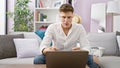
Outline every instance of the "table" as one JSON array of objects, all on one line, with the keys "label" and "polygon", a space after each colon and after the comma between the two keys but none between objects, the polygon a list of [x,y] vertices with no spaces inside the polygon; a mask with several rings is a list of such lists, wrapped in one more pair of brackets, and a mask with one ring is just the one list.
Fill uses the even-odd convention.
[{"label": "table", "polygon": [[0,64],[0,68],[46,68],[46,65],[44,64],[35,64],[37,65],[31,64]]}]

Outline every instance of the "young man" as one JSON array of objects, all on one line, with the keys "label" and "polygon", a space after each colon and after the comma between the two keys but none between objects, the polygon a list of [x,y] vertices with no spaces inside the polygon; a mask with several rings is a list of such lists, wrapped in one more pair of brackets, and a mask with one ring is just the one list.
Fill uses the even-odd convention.
[{"label": "young man", "polygon": [[[89,43],[86,37],[86,32],[84,28],[81,24],[72,23],[73,14],[74,10],[72,6],[69,4],[63,4],[60,8],[59,10],[60,14],[59,13],[60,19],[60,23],[56,23],[52,24],[48,27],[46,31],[45,36],[40,46],[40,51],[42,55],[36,56],[34,60],[34,64],[44,64],[46,63],[45,59],[45,55],[47,51],[55,51],[59,50],[70,51],[70,50],[74,51],[85,50],[89,51],[90,48]],[[94,56],[90,55],[89,54],[88,59],[87,65],[91,68],[99,68],[98,65],[99,64],[97,64],[93,61],[93,57]],[[53,42],[53,46],[50,46],[51,42],[52,40]],[[78,41],[80,43],[80,47],[77,46]]]}]

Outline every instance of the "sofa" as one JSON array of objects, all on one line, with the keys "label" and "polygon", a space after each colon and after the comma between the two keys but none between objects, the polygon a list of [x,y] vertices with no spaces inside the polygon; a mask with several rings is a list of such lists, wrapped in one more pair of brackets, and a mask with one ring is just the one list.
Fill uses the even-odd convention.
[{"label": "sofa", "polygon": [[[100,57],[99,58],[101,67],[104,68],[119,68],[120,64],[120,58],[119,54],[120,55],[118,43],[116,38],[116,34],[115,32],[112,32],[108,33],[89,33],[88,32],[87,37],[90,42],[90,45],[94,47],[104,47],[105,49],[105,50],[102,56]],[[8,44],[7,46],[8,42],[7,41],[5,45],[6,45],[2,50],[4,51],[1,51],[1,48],[0,49],[0,64],[33,64],[34,56],[39,55],[37,54],[32,56],[24,57],[18,57],[18,55],[16,55],[16,52],[17,53],[15,48],[15,44],[12,39],[17,38],[32,39],[37,39],[38,43],[39,46],[42,40],[36,33],[32,32],[19,32],[15,33],[10,33],[10,35],[3,35],[1,36],[0,34],[0,41],[2,40],[2,42],[0,42],[0,48],[2,45],[3,48],[4,43],[3,45],[3,41],[6,41],[5,37],[4,39],[1,38],[8,36],[10,38],[11,38],[12,46],[13,48],[10,48]],[[15,49],[10,53],[5,56],[6,57],[1,58],[1,56],[5,55],[1,53],[7,52],[5,53],[7,53],[11,51],[13,49]],[[17,35],[23,35],[21,36],[15,36]],[[5,51],[4,49],[8,50],[9,51]],[[9,54],[14,54],[14,55],[9,56],[11,55]],[[15,51],[14,53],[12,52]],[[6,56],[9,55],[8,57]]]},{"label": "sofa", "polygon": [[[18,39],[20,38],[27,39],[37,39],[37,40],[39,44],[38,45],[40,44],[41,40],[41,38],[33,32],[12,32],[7,35],[0,35],[0,64],[33,64],[34,56],[36,55],[26,57],[18,58],[16,52],[17,54],[15,46],[13,39],[15,38],[19,38]],[[3,41],[7,41],[8,42],[3,42]],[[3,47],[4,45],[4,49]],[[4,50],[4,54],[3,52]],[[24,42],[23,43],[24,45]]]},{"label": "sofa", "polygon": [[[90,40],[90,44],[91,46],[104,47],[105,49],[105,50],[102,56],[103,57],[99,57],[100,62],[100,66],[103,68],[119,68],[120,66],[120,53],[118,44],[116,34],[116,32],[110,32],[108,33],[88,33],[88,35],[87,35],[89,42]],[[119,34],[120,36],[120,33]]]}]

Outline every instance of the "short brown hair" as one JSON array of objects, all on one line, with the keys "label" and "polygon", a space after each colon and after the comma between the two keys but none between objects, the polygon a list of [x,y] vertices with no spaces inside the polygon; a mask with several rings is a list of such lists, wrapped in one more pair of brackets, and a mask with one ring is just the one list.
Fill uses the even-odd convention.
[{"label": "short brown hair", "polygon": [[68,4],[62,4],[59,10],[61,12],[72,12],[73,14],[74,11],[74,7],[73,9],[72,5]]}]

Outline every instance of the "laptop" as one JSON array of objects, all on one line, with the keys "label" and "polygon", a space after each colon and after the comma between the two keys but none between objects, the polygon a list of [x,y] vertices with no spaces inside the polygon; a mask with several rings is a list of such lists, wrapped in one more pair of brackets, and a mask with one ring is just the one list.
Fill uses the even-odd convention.
[{"label": "laptop", "polygon": [[85,68],[87,62],[88,52],[89,51],[56,51],[54,52],[47,52],[46,55],[46,67],[49,68]]}]

